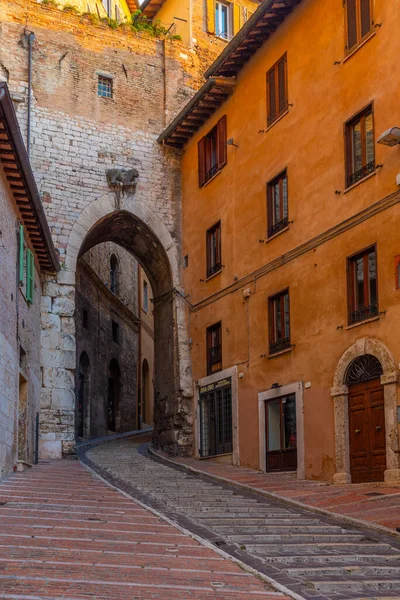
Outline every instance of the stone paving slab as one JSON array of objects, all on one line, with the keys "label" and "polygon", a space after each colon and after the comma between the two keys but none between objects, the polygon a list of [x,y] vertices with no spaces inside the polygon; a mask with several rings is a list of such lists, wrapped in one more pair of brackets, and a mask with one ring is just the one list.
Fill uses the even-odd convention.
[{"label": "stone paving slab", "polygon": [[77,461],[48,461],[41,464],[24,473],[16,473],[0,484],[0,598],[19,600],[97,600],[204,600],[208,599],[235,600],[287,600],[287,598],[256,577],[161,519],[99,480]]},{"label": "stone paving slab", "polygon": [[387,487],[380,484],[357,484],[337,486],[328,483],[305,480],[297,480],[295,473],[265,473],[244,467],[237,467],[210,460],[198,460],[191,458],[173,458],[158,450],[151,450],[164,459],[170,460],[178,465],[188,467],[206,475],[218,477],[236,484],[245,485],[256,491],[271,493],[282,499],[289,500],[294,500],[306,506],[320,508],[338,514],[361,520],[374,525],[384,527],[395,531],[400,525],[400,487]]}]

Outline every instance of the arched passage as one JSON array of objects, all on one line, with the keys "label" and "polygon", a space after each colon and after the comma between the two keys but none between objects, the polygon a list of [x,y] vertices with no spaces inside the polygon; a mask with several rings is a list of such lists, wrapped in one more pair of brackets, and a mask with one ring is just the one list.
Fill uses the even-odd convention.
[{"label": "arched passage", "polygon": [[334,476],[334,482],[338,484],[347,484],[352,482],[351,471],[351,458],[350,439],[354,431],[350,432],[350,415],[349,396],[352,392],[352,386],[362,382],[378,381],[378,385],[383,386],[384,421],[386,456],[386,469],[384,473],[384,480],[388,483],[400,483],[399,444],[397,426],[397,372],[395,363],[392,355],[386,346],[379,339],[362,338],[345,351],[339,361],[335,371],[333,385],[331,392],[334,402],[335,438],[336,472]]}]

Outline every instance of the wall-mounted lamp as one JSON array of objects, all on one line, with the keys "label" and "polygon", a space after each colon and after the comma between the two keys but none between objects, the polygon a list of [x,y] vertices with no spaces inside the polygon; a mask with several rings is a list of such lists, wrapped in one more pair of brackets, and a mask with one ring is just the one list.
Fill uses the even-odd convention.
[{"label": "wall-mounted lamp", "polygon": [[227,140],[227,145],[236,147],[238,148],[239,146],[238,145],[234,143],[234,139],[232,138],[231,138]]},{"label": "wall-mounted lamp", "polygon": [[398,127],[392,127],[386,131],[378,138],[377,142],[380,144],[385,145],[391,147],[400,144],[400,128]]},{"label": "wall-mounted lamp", "polygon": [[277,389],[281,387],[279,383],[273,383],[271,387],[271,389]]}]

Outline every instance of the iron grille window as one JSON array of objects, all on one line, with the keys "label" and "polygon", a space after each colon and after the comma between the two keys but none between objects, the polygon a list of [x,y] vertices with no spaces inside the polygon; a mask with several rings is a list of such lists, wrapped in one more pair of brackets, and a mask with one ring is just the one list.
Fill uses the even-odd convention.
[{"label": "iron grille window", "polygon": [[102,97],[108,98],[112,98],[113,96],[113,82],[112,78],[104,76],[99,75],[98,78],[98,95]]},{"label": "iron grille window", "polygon": [[269,354],[272,355],[291,347],[290,330],[289,290],[286,290],[278,294],[269,298],[269,330],[270,334],[269,338]]},{"label": "iron grille window", "polygon": [[347,167],[347,185],[348,187],[375,171],[374,123],[373,122],[373,112],[371,105],[346,124]]},{"label": "iron grille window", "polygon": [[273,180],[267,184],[268,231],[268,237],[271,237],[284,229],[288,226],[288,182],[287,173],[286,170]]},{"label": "iron grille window", "polygon": [[220,170],[225,166],[227,159],[227,145],[226,122],[226,116],[223,116],[218,122],[216,126],[204,137],[199,141],[198,150],[199,187],[201,187],[206,183]]},{"label": "iron grille window", "polygon": [[207,457],[231,453],[233,448],[232,439],[232,410],[231,381],[230,379],[205,387],[203,393],[200,389],[200,453],[201,457]]},{"label": "iron grille window", "polygon": [[208,230],[206,235],[207,251],[207,278],[222,270],[222,266],[221,261],[221,223],[219,222]]},{"label": "iron grille window", "polygon": [[358,46],[373,30],[373,19],[372,0],[345,0],[346,33],[346,51],[350,52]]},{"label": "iron grille window", "polygon": [[287,111],[288,107],[287,64],[287,57],[286,54],[267,72],[267,97],[268,101],[267,108],[267,120],[268,126],[272,125],[275,121]]},{"label": "iron grille window", "polygon": [[349,325],[371,318],[379,314],[378,303],[377,276],[377,266],[376,247],[374,246],[348,259],[348,282],[349,304]]},{"label": "iron grille window", "polygon": [[222,370],[222,326],[220,322],[208,328],[207,329],[207,375],[210,375],[219,371]]}]

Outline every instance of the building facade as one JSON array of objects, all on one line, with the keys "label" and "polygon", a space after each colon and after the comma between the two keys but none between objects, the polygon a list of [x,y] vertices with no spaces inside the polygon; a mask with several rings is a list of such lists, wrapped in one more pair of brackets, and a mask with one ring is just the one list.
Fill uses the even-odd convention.
[{"label": "building facade", "polygon": [[[232,462],[272,472],[297,470],[298,476],[341,483],[378,481],[400,483],[399,444],[400,399],[398,381],[400,350],[397,328],[399,314],[398,221],[400,213],[398,129],[387,133],[400,122],[397,99],[398,47],[396,28],[400,10],[394,3],[320,0],[265,1],[205,75],[208,81],[159,139],[164,144],[183,149],[183,223],[184,287],[190,307],[188,312],[193,374],[196,384],[197,456],[204,457],[218,455]],[[305,36],[314,43],[304,45]]]},{"label": "building facade", "polygon": [[46,365],[50,365],[54,356],[49,353],[46,335],[41,340],[41,290],[44,273],[55,271],[59,268],[58,260],[52,243],[48,226],[38,196],[38,192],[18,124],[10,94],[5,83],[0,83],[0,259],[2,270],[0,281],[0,479],[17,469],[33,463],[38,441],[36,419],[40,409],[41,373],[40,348],[43,343],[43,359]]}]

